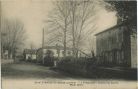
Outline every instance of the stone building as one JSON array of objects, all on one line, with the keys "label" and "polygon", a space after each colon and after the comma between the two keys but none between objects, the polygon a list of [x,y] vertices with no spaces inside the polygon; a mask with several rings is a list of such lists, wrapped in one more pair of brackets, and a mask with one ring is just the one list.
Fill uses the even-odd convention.
[{"label": "stone building", "polygon": [[[61,46],[46,46],[43,48],[39,48],[37,51],[37,59],[38,61],[42,61],[42,60],[47,54],[47,52],[51,52],[52,56],[55,58],[62,58],[64,55],[64,48]],[[66,50],[66,56],[71,56],[72,54],[72,49],[67,47]]]},{"label": "stone building", "polygon": [[[56,57],[63,57],[64,55],[64,48],[61,46],[47,46],[43,48],[43,51],[45,55],[47,51],[47,50],[51,50],[53,52],[53,56]],[[72,49],[67,47],[67,51],[66,55],[69,56],[73,55],[72,54],[71,50],[72,52]],[[42,48],[38,49],[41,50],[42,50]]]},{"label": "stone building", "polygon": [[[57,46],[46,46],[43,48],[39,48],[37,51],[37,60],[38,62],[42,62],[44,57],[46,57],[48,52],[51,52],[51,56],[57,59],[60,59],[64,57],[64,47],[62,46],[55,45]],[[73,52],[72,48],[67,47],[66,50],[66,57],[72,57],[73,56]],[[85,53],[79,50],[78,51],[78,57],[84,57],[87,55]]]},{"label": "stone building", "polygon": [[98,58],[98,60],[99,62],[105,64],[103,63],[111,64],[116,66],[135,67],[137,66],[137,40],[136,33],[133,33],[131,32],[132,28],[130,29],[129,30],[126,24],[131,24],[127,22],[124,23],[122,23],[112,27],[108,29],[96,34],[95,37],[96,35],[96,54]]},{"label": "stone building", "polygon": [[28,61],[28,60],[31,61],[35,61],[36,59],[36,54],[37,50],[35,49],[25,49],[23,53],[25,60]]}]

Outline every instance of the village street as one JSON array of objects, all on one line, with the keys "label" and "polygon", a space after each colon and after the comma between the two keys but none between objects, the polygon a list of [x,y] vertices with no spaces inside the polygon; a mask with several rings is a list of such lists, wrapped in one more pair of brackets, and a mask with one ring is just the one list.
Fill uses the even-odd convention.
[{"label": "village street", "polygon": [[31,79],[31,78],[35,79],[39,79],[52,78],[57,78],[61,79],[63,78],[67,79],[65,78],[70,78],[69,75],[64,73],[63,75],[61,72],[57,71],[55,71],[51,69],[48,67],[43,66],[38,64],[32,63],[20,62],[22,63],[12,63],[2,64],[2,76],[3,78],[7,78],[14,79],[14,78],[19,79],[29,79],[27,78]]}]

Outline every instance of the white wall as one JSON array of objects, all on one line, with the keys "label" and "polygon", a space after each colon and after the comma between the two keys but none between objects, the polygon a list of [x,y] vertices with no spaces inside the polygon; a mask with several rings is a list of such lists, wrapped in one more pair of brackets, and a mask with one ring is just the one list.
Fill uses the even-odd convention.
[{"label": "white wall", "polygon": [[32,60],[36,60],[36,55],[34,53],[32,56]]},{"label": "white wall", "polygon": [[26,54],[26,60],[28,60],[29,56],[32,57],[32,60],[36,60],[36,55],[34,54],[30,55],[32,54]]},{"label": "white wall", "polygon": [[[53,51],[54,55],[54,57],[58,57],[57,50],[55,49],[45,49],[43,50],[44,54],[48,51],[46,50],[50,50]],[[63,53],[64,50],[60,50],[59,57],[63,57],[64,56]],[[68,49],[66,55],[68,56]],[[71,50],[70,52],[72,52]],[[71,54],[72,56],[72,53]]]},{"label": "white wall", "polygon": [[32,55],[29,54],[26,54],[26,60],[28,60],[28,57]]}]

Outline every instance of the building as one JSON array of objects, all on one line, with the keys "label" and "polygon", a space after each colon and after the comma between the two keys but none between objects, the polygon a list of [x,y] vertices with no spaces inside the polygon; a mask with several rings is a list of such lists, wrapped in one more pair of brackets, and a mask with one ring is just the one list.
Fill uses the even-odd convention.
[{"label": "building", "polygon": [[[64,57],[64,47],[63,46],[59,46],[55,45],[57,46],[46,46],[43,48],[39,48],[37,51],[37,60],[38,62],[42,62],[43,60],[43,58],[47,56],[47,53],[51,52],[51,56],[55,58],[60,59]],[[73,52],[72,48],[67,47],[66,50],[66,57],[70,57],[73,56]],[[78,51],[78,57],[86,57],[87,55],[87,54],[79,50]]]},{"label": "building", "polygon": [[132,28],[130,29],[129,30],[126,24],[131,24],[127,22],[124,23],[122,23],[118,25],[112,27],[108,29],[96,34],[95,37],[96,35],[96,54],[98,58],[98,60],[99,62],[104,64],[105,63],[114,65],[119,66],[125,66],[130,67],[130,66],[134,68],[135,67],[137,67],[137,39],[136,34],[131,32]]},{"label": "building", "polygon": [[3,54],[3,59],[8,59],[8,50],[4,50],[2,56]]},{"label": "building", "polygon": [[23,53],[24,57],[26,61],[31,60],[29,61],[33,60],[32,61],[36,60],[36,54],[37,50],[35,49],[25,49]]},{"label": "building", "polygon": [[[61,46],[45,46],[44,48],[40,48],[37,50],[37,54],[38,56],[42,54],[43,52],[44,56],[46,56],[47,51],[51,51],[54,57],[63,57],[64,55],[64,48]],[[67,51],[66,52],[66,56],[71,56],[72,54],[72,49],[67,47],[66,49]]]},{"label": "building", "polygon": [[[42,61],[42,59],[46,56],[48,52],[51,52],[51,55],[55,58],[60,58],[64,57],[64,48],[61,46],[46,46],[43,48],[39,48],[37,51],[37,57],[38,61]],[[72,49],[67,47],[66,50],[66,56],[72,56]],[[42,54],[43,54],[43,55],[42,56]]]}]

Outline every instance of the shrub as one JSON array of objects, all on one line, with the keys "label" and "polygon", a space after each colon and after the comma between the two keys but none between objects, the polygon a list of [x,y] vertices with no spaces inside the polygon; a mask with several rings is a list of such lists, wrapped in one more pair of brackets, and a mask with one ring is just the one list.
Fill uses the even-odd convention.
[{"label": "shrub", "polygon": [[46,56],[44,59],[44,65],[47,66],[53,66],[54,64],[54,57],[50,57]]},{"label": "shrub", "polygon": [[93,59],[80,58],[76,59],[71,57],[69,58],[70,57],[66,58],[65,58],[58,62],[58,66],[57,64],[58,69],[62,70],[69,73],[77,75],[83,75],[83,76],[87,75],[87,72],[92,69],[93,65],[93,61],[94,63]]}]

